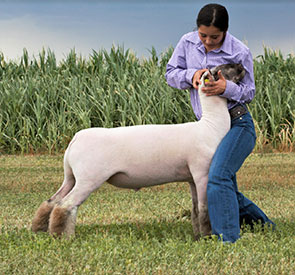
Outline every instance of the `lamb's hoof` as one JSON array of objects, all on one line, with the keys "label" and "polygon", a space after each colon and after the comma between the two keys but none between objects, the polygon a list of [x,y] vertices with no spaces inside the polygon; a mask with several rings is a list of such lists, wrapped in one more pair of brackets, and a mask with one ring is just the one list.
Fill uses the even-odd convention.
[{"label": "lamb's hoof", "polygon": [[212,238],[212,234],[205,234],[207,235],[200,233],[196,235],[194,235],[194,239],[195,241],[206,240],[211,240]]},{"label": "lamb's hoof", "polygon": [[194,237],[194,241],[200,241],[201,237],[201,234],[195,234]]},{"label": "lamb's hoof", "polygon": [[48,229],[50,215],[54,206],[54,205],[47,201],[44,201],[40,206],[36,212],[32,222],[32,226],[31,228],[33,232],[36,232],[41,231],[46,232]]},{"label": "lamb's hoof", "polygon": [[59,206],[55,206],[50,216],[49,227],[49,233],[55,237],[60,237],[64,234],[66,233],[66,229],[68,221],[70,215],[70,211],[69,211],[65,208],[63,208]]},{"label": "lamb's hoof", "polygon": [[206,241],[211,241],[217,238],[212,235],[205,235],[207,236],[203,236],[203,239]]}]

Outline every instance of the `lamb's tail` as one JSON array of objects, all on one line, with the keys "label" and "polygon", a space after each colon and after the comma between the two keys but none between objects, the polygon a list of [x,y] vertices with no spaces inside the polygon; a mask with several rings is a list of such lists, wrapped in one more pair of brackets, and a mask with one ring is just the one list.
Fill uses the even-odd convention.
[{"label": "lamb's tail", "polygon": [[[68,147],[65,152],[64,157],[64,179],[63,186],[67,186],[68,194],[71,191],[74,186],[76,181],[75,178],[70,162],[69,156],[71,147],[73,143],[74,143],[76,139],[76,134],[73,139],[71,141]],[[65,193],[64,197],[66,195]]]},{"label": "lamb's tail", "polygon": [[68,147],[65,152],[64,157],[64,180],[60,188],[59,189],[50,199],[53,203],[58,203],[72,190],[75,185],[76,182],[74,174],[71,166],[69,162],[69,158],[70,148],[73,143],[75,139],[75,136],[70,143]]},{"label": "lamb's tail", "polygon": [[68,156],[69,152],[69,148],[68,148],[65,153],[64,158],[64,184],[67,183],[65,184],[71,185],[71,189],[69,191],[72,189],[75,184],[75,177],[71,166],[69,162],[69,158]]}]

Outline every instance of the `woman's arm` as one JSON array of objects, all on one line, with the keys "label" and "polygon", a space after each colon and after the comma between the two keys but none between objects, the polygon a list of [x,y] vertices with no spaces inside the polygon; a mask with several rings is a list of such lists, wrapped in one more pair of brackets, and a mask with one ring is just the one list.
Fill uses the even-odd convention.
[{"label": "woman's arm", "polygon": [[236,62],[242,64],[245,69],[246,73],[244,77],[240,82],[236,84],[233,82],[225,79],[220,72],[218,73],[219,77],[219,81],[210,82],[203,88],[203,92],[205,92],[208,96],[213,95],[219,95],[226,98],[230,101],[238,102],[242,104],[251,102],[254,96],[255,92],[255,86],[253,70],[253,65],[252,56],[249,50],[245,54],[241,55],[240,59]]},{"label": "woman's arm", "polygon": [[166,68],[166,72],[165,76],[168,84],[169,85],[175,88],[181,89],[185,89],[192,88],[192,83],[193,77],[197,69],[187,68],[186,57],[185,44],[186,42],[184,38],[182,37],[180,41],[178,43],[168,63]]},{"label": "woman's arm", "polygon": [[253,68],[253,61],[252,56],[249,50],[242,57],[240,62],[244,66],[246,73],[244,77],[240,82],[236,84],[230,81],[227,81],[226,88],[224,92],[221,96],[225,97],[229,100],[231,101],[235,101],[244,104],[242,103],[247,103],[251,102],[254,97],[255,93],[255,84]]}]

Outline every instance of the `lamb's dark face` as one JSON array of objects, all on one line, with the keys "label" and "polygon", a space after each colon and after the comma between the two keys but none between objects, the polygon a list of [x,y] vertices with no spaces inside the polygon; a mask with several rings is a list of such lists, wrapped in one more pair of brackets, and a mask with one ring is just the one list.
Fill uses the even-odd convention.
[{"label": "lamb's dark face", "polygon": [[235,83],[237,83],[241,80],[242,80],[245,75],[245,71],[244,67],[240,64],[224,64],[210,69],[210,73],[211,73],[215,80],[218,80],[218,72],[220,69],[222,74],[225,78],[225,79],[229,80]]}]

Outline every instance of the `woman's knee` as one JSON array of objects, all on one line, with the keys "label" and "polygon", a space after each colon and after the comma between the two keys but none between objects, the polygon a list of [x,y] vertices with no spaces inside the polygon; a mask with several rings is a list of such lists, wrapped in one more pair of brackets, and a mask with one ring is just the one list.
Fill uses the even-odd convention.
[{"label": "woman's knee", "polygon": [[224,189],[226,188],[227,189],[235,190],[234,181],[232,180],[233,176],[230,171],[226,171],[222,169],[218,169],[216,166],[214,169],[210,169],[209,171],[207,189],[207,196],[209,191],[211,193],[219,192]]}]

